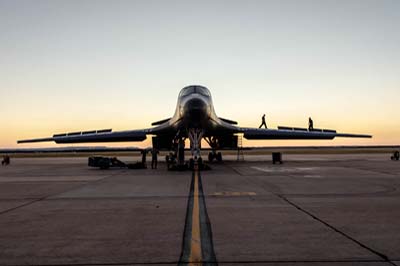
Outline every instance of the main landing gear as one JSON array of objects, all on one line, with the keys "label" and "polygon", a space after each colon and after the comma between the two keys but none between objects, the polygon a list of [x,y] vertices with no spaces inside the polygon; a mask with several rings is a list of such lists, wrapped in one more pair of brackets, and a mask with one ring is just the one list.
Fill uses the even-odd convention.
[{"label": "main landing gear", "polygon": [[188,166],[185,162],[185,137],[179,135],[179,131],[173,141],[174,152],[170,152],[170,154],[166,156],[167,169],[170,170],[176,170],[180,171],[187,170]]},{"label": "main landing gear", "polygon": [[208,155],[208,160],[209,162],[213,162],[215,160],[218,162],[222,162],[222,156],[221,152],[216,152],[216,148],[217,150],[219,146],[220,147],[218,139],[215,137],[208,137],[206,138],[205,139],[207,143],[208,143],[212,150]]}]

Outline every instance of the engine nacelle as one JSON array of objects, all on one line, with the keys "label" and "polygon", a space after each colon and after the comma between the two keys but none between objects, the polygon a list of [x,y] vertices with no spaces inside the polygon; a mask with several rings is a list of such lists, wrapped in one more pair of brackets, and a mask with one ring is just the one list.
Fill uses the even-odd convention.
[{"label": "engine nacelle", "polygon": [[229,135],[225,136],[216,136],[218,149],[237,149],[238,147],[238,136],[232,135]]},{"label": "engine nacelle", "polygon": [[153,147],[159,150],[173,150],[173,136],[166,136],[160,137],[156,136],[152,138],[152,143]]}]

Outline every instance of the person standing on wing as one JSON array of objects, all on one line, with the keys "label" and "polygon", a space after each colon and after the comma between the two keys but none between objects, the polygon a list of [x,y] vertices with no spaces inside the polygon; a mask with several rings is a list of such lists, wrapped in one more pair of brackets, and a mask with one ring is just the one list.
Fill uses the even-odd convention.
[{"label": "person standing on wing", "polygon": [[313,125],[313,121],[311,117],[309,117],[309,124],[308,122],[309,126],[308,127],[309,131],[312,131],[314,129]]},{"label": "person standing on wing", "polygon": [[265,119],[265,113],[262,117],[262,122],[260,126],[258,127],[261,128],[263,127],[261,126],[265,126],[266,130],[267,129],[267,125]]}]

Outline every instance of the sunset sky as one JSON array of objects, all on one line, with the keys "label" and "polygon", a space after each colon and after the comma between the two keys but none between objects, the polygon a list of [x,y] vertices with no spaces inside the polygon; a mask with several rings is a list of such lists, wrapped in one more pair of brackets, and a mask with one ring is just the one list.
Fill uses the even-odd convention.
[{"label": "sunset sky", "polygon": [[[52,143],[16,145],[18,139],[52,136],[55,133],[108,128],[119,130],[147,128],[152,122],[172,116],[180,89],[189,84],[199,84],[210,88],[217,114],[222,117],[238,121],[241,126],[259,126],[261,115],[266,113],[268,126],[274,128],[279,125],[306,126],[308,117],[312,116],[316,127],[336,129],[340,132],[373,134],[373,139],[337,139],[333,141],[269,141],[245,142],[246,146],[263,145],[351,145],[400,144],[400,0],[320,1],[160,1],[0,1],[0,148],[48,147],[56,145]],[[140,143],[106,144],[110,146],[148,146],[150,142]]]}]

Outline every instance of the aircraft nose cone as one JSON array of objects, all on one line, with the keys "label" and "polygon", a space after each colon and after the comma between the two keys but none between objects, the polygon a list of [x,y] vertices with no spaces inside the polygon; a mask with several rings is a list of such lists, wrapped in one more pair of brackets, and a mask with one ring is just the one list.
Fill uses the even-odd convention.
[{"label": "aircraft nose cone", "polygon": [[186,107],[188,111],[197,111],[206,110],[206,104],[203,100],[199,99],[191,99],[186,103]]},{"label": "aircraft nose cone", "polygon": [[205,119],[206,119],[207,115],[207,105],[202,99],[198,99],[194,98],[196,99],[191,99],[187,101],[184,107],[184,117],[192,122],[200,122]]}]

